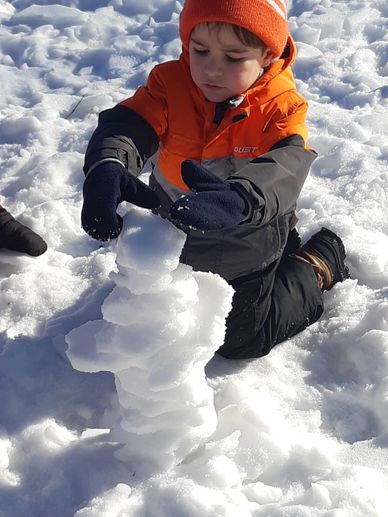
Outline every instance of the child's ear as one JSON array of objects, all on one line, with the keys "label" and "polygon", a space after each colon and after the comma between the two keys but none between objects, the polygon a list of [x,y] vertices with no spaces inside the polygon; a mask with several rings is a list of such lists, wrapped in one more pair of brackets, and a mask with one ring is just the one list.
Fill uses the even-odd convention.
[{"label": "child's ear", "polygon": [[263,61],[262,65],[264,69],[265,68],[269,66],[273,61],[274,59],[274,55],[270,49],[268,48],[263,51]]}]

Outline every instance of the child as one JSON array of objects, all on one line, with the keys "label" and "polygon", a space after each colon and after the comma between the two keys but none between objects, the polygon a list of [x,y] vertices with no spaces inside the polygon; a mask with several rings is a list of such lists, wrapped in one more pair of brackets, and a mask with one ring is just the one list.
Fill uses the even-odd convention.
[{"label": "child", "polygon": [[47,245],[43,239],[29,228],[13,218],[11,214],[0,205],[0,248],[25,253],[34,256],[38,256],[44,253],[47,249]]},{"label": "child", "polygon": [[[151,72],[146,86],[139,88],[132,97],[101,113],[98,126],[89,143],[85,159],[84,205],[82,211],[82,226],[95,239],[107,240],[118,236],[123,222],[116,212],[117,205],[124,200],[149,208],[172,221],[188,234],[180,260],[196,269],[221,274],[235,289],[232,309],[228,317],[225,341],[218,353],[228,358],[250,358],[264,356],[275,345],[294,335],[316,321],[323,312],[322,292],[348,276],[343,245],[339,237],[324,228],[302,246],[295,228],[295,209],[297,200],[316,153],[307,144],[306,113],[308,104],[296,91],[291,68],[295,55],[294,43],[288,32],[285,0],[186,0],[180,18],[180,34],[184,50],[179,59],[156,66]],[[137,180],[145,161],[157,152],[149,187]]]}]

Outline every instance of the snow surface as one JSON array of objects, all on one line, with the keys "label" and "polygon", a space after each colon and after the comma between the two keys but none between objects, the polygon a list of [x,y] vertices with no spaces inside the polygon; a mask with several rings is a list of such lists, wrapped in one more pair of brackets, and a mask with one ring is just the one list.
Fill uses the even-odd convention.
[{"label": "snow surface", "polygon": [[305,240],[324,224],[344,237],[352,278],[325,294],[326,310],[321,320],[258,361],[229,361],[213,354],[222,340],[224,319],[230,303],[230,288],[216,275],[197,274],[177,263],[183,235],[144,210],[122,207],[126,227],[120,240],[102,246],[85,235],[80,227],[84,152],[99,112],[131,94],[145,80],[153,64],[179,56],[178,17],[182,2],[166,0],[71,0],[58,3],[47,0],[0,0],[0,61],[1,73],[0,122],[0,203],[46,238],[50,249],[38,259],[0,251],[0,393],[0,516],[155,517],[249,516],[260,517],[386,517],[388,505],[388,274],[387,5],[383,0],[296,0],[289,2],[290,28],[300,52],[294,68],[299,90],[309,101],[310,144],[320,152],[299,201],[299,228]]}]

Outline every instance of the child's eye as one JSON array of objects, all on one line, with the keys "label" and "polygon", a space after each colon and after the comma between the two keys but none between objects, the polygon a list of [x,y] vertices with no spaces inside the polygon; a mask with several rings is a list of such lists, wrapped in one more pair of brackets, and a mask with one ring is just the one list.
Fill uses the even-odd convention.
[{"label": "child's eye", "polygon": [[196,48],[193,49],[195,53],[201,56],[203,56],[207,54],[208,52],[208,50],[202,49],[194,49]]},{"label": "child's eye", "polygon": [[244,58],[234,58],[230,56],[227,55],[226,58],[229,62],[236,63],[243,61]]}]

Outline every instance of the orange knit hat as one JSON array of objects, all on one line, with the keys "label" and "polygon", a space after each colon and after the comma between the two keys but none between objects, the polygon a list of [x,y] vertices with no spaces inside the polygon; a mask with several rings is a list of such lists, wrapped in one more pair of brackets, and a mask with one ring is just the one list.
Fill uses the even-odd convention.
[{"label": "orange knit hat", "polygon": [[286,44],[288,33],[287,13],[286,0],[186,0],[180,16],[180,36],[184,47],[188,49],[191,32],[197,24],[208,22],[223,22],[240,26],[251,32],[261,39],[274,54],[275,59],[281,55]]}]

